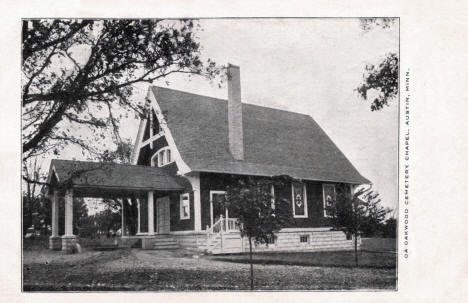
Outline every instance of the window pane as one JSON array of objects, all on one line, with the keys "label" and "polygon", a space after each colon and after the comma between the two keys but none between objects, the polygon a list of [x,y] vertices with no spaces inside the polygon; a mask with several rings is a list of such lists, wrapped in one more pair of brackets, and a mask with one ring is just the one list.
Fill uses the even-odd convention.
[{"label": "window pane", "polygon": [[303,190],[303,184],[298,183],[294,183],[293,185],[293,189],[294,209],[294,214],[297,216],[305,215],[305,206]]},{"label": "window pane", "polygon": [[164,150],[160,152],[158,156],[159,164],[159,166],[165,165],[164,164]]},{"label": "window pane", "polygon": [[324,212],[326,216],[327,214],[327,208],[332,206],[336,198],[336,194],[334,185],[330,184],[325,184],[323,185],[324,197]]},{"label": "window pane", "polygon": [[180,196],[180,215],[181,219],[186,219],[190,218],[190,201],[189,196],[188,194],[184,194]]},{"label": "window pane", "polygon": [[169,148],[166,152],[167,156],[167,163],[170,163],[171,161],[171,152]]}]

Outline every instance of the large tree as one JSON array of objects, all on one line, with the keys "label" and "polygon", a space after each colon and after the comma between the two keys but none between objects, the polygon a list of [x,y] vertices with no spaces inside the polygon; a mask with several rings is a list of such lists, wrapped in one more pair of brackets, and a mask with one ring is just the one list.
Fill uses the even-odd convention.
[{"label": "large tree", "polygon": [[[50,223],[50,215],[48,209],[48,202],[45,198],[41,190],[40,184],[36,182],[24,182],[22,189],[22,203],[23,207],[22,211],[23,217],[23,233],[30,227],[34,225],[35,229],[41,229],[45,235],[47,232],[47,224]],[[43,180],[45,176],[41,169],[41,164],[37,158],[33,160],[23,162],[23,178],[26,180]]]},{"label": "large tree", "polygon": [[54,20],[45,19],[41,20],[24,20],[22,32],[22,99],[23,111],[22,138],[23,158],[25,159],[51,151],[58,153],[65,145],[76,144],[85,150],[96,153],[96,148],[90,144],[86,137],[71,131],[81,127],[91,130],[94,136],[104,136],[101,131],[111,129],[118,140],[118,122],[122,115],[132,111],[142,115],[144,104],[133,102],[131,98],[135,84],[144,82],[149,83],[175,73],[195,74],[205,76],[212,79],[221,72],[209,58],[205,63],[201,58],[201,47],[197,37],[198,25],[192,20]]},{"label": "large tree", "polygon": [[[371,102],[370,107],[371,111],[378,111],[389,105],[392,100],[393,100],[398,96],[399,60],[398,54],[394,52],[389,52],[376,64],[366,64],[362,82],[356,89],[356,90],[361,98],[366,101],[370,100]],[[361,28],[364,32],[368,32],[377,29],[385,30],[394,27],[397,18],[360,18],[360,24]]]},{"label": "large tree", "polygon": [[240,232],[242,237],[247,237],[249,242],[250,268],[250,276],[251,288],[253,291],[254,285],[252,247],[252,243],[266,243],[272,240],[274,241],[275,233],[292,221],[292,216],[290,208],[290,201],[283,199],[274,199],[271,192],[271,186],[275,186],[277,190],[286,185],[292,179],[283,176],[271,179],[251,177],[239,178],[233,176],[231,185],[227,187],[225,200],[220,202],[229,210],[229,214],[239,219]]},{"label": "large tree", "polygon": [[398,75],[399,59],[396,53],[388,53],[377,65],[369,64],[366,65],[365,72],[363,76],[363,81],[356,90],[361,98],[366,101],[371,99],[371,106],[370,104],[371,111],[377,111],[382,109],[386,106],[389,106],[389,102],[396,98],[398,94]]}]

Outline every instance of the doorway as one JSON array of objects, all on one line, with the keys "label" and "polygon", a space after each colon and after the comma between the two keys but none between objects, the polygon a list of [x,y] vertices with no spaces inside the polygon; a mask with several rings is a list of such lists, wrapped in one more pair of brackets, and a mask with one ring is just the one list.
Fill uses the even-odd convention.
[{"label": "doorway", "polygon": [[157,233],[160,234],[168,234],[170,231],[170,201],[168,196],[160,198],[159,197],[156,201],[157,209]]}]

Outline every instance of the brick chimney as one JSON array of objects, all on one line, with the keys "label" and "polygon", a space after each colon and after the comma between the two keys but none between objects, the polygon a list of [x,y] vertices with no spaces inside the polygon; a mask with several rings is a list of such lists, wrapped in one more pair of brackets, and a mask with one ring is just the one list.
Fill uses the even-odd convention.
[{"label": "brick chimney", "polygon": [[241,95],[240,72],[240,67],[228,63],[228,122],[229,144],[230,151],[235,160],[244,160],[243,137],[243,127]]}]

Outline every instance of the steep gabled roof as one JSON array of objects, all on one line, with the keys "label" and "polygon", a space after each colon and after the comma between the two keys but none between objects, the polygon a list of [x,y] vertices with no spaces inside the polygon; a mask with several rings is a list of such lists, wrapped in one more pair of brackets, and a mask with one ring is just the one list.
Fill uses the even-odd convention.
[{"label": "steep gabled roof", "polygon": [[370,182],[360,174],[322,129],[310,116],[302,114],[244,103],[243,108],[244,161],[234,160],[229,151],[227,101],[165,88],[152,86],[152,91],[164,115],[177,147],[183,159],[192,170],[199,171],[265,176],[286,175],[301,179],[352,183],[361,184]]}]

